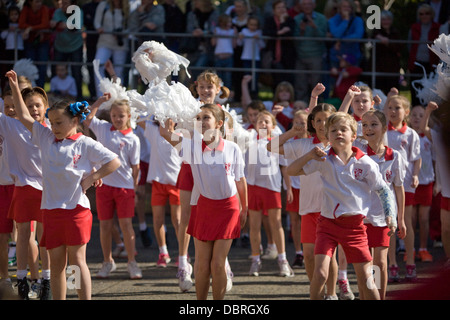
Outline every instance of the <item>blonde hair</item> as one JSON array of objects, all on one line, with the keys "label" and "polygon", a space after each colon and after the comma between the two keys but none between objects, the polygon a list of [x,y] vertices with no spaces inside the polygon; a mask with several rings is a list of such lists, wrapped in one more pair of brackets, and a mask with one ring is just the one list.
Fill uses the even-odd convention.
[{"label": "blonde hair", "polygon": [[199,97],[197,90],[198,81],[204,81],[208,83],[213,84],[222,90],[222,94],[219,96],[221,99],[228,98],[230,91],[228,88],[222,85],[222,81],[220,77],[214,72],[210,70],[205,70],[198,76],[196,81],[195,82],[191,84],[190,89],[191,92],[194,97],[197,98]]},{"label": "blonde hair", "polygon": [[353,116],[347,113],[338,111],[334,113],[329,116],[325,125],[325,130],[327,138],[328,136],[329,130],[330,126],[331,126],[340,121],[344,121],[348,124],[354,135],[358,134],[357,133],[357,123]]},{"label": "blonde hair", "polygon": [[279,98],[278,98],[280,91],[287,91],[290,93],[289,102],[289,103],[293,103],[295,94],[294,93],[294,88],[292,84],[287,81],[282,81],[276,86],[274,96],[274,103],[280,102]]},{"label": "blonde hair", "polygon": [[410,102],[406,97],[399,95],[395,95],[391,96],[387,99],[385,104],[385,108],[388,106],[391,101],[398,100],[400,101],[402,106],[405,110],[406,111],[410,111],[411,107],[411,103]]},{"label": "blonde hair", "polygon": [[267,110],[264,110],[262,111],[258,114],[257,119],[258,119],[263,116],[269,116],[271,119],[273,126],[275,127],[277,124],[275,116],[273,114]]},{"label": "blonde hair", "polygon": [[[125,106],[128,114],[131,115],[131,110],[130,105],[128,100],[122,99],[124,100],[117,100],[113,102],[111,106],[110,111],[114,108],[112,107],[121,107]],[[131,117],[127,122],[127,128],[131,128]]]}]

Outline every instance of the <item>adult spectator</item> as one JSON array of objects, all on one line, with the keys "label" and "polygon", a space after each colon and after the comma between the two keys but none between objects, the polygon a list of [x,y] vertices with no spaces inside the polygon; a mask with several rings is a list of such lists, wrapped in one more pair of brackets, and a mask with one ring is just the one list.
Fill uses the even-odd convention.
[{"label": "adult spectator", "polygon": [[332,67],[338,67],[339,61],[339,56],[352,54],[356,59],[358,66],[361,62],[362,54],[360,47],[360,42],[340,41],[339,39],[349,40],[354,39],[358,40],[364,37],[365,29],[363,20],[359,16],[355,15],[355,10],[353,0],[338,0],[338,13],[328,20],[329,29],[331,36],[337,40],[330,49],[330,62]]},{"label": "adult spectator", "polygon": [[[212,67],[213,65],[214,51],[211,44],[211,36],[218,20],[219,13],[210,0],[193,0],[193,6],[192,11],[188,12],[187,17],[186,33],[191,34],[193,38],[189,37],[182,39],[180,46],[180,52],[187,53],[187,57],[190,61],[190,67]],[[196,77],[202,70],[192,70],[192,79],[196,79]],[[190,48],[187,47],[188,43],[190,45],[196,44]]]},{"label": "adult spectator", "polygon": [[[128,50],[129,50],[125,35],[119,33],[127,28],[129,13],[128,0],[106,0],[108,1],[103,1],[98,4],[94,20],[94,25],[99,35],[100,33],[97,45],[97,50],[95,58],[99,60],[101,66],[103,65],[112,58],[116,76],[123,79],[123,71],[127,56]],[[100,97],[103,93],[99,91],[98,84],[99,80],[95,78],[96,82],[97,97]],[[100,67],[100,73],[103,78],[104,76],[104,67]]]},{"label": "adult spectator", "polygon": [[[417,17],[418,21],[411,26],[408,36],[408,40],[417,41],[421,42],[411,43],[409,45],[409,49],[408,70],[412,73],[423,73],[422,67],[414,64],[416,62],[423,66],[427,74],[434,70],[435,66],[439,63],[439,58],[430,50],[428,48],[427,44],[433,42],[439,35],[440,24],[433,21],[434,17],[434,10],[429,4],[421,4],[417,10]],[[411,86],[412,105],[420,104],[420,102],[413,87]],[[418,77],[412,76],[411,81],[422,78],[422,76]]]},{"label": "adult spectator", "polygon": [[[167,0],[163,2],[163,7],[165,11],[165,16],[164,33],[184,33],[186,29],[186,20],[185,16],[178,5],[174,0]],[[175,52],[179,52],[180,37],[175,37],[168,35],[165,40],[165,44],[168,49]],[[176,23],[173,22],[176,21]]]},{"label": "adult spectator", "polygon": [[[57,31],[54,42],[54,60],[61,62],[70,62],[81,63],[83,60],[83,40],[81,32],[81,29],[68,29],[67,22],[68,17],[72,15],[72,12],[67,13],[67,8],[71,5],[77,5],[77,0],[62,0],[61,8],[56,9],[50,22],[50,27]],[[81,64],[76,65],[72,65],[70,70],[72,76],[75,80],[78,98],[82,98],[82,81]],[[83,13],[81,10],[80,19],[81,17],[80,26],[83,26]]]},{"label": "adult spectator", "polygon": [[[393,25],[393,21],[394,17],[392,12],[385,10],[381,12],[381,29],[374,29],[371,37],[380,41],[380,42],[376,44],[376,72],[399,73],[401,65],[400,64],[402,45],[399,43],[392,42],[391,40],[397,40],[401,39],[400,33]],[[386,95],[392,87],[398,87],[399,83],[399,77],[383,76],[376,76],[376,85],[375,87],[383,91]]]},{"label": "adult spectator", "polygon": [[151,40],[161,42],[162,38],[161,36],[155,36],[151,33],[164,33],[165,15],[165,11],[162,5],[154,5],[152,0],[141,0],[141,4],[135,11],[131,12],[129,19],[128,30],[132,33],[148,33],[145,35],[139,35],[136,37],[138,41],[137,40],[136,48],[140,46],[143,42]]},{"label": "adult spectator", "polygon": [[46,62],[49,61],[49,44],[50,34],[43,31],[51,28],[49,23],[50,19],[49,10],[47,6],[43,5],[42,0],[26,0],[22,9],[19,19],[19,28],[25,31],[23,33],[25,56],[35,62],[39,72],[39,78],[36,82],[36,85],[43,88],[46,80],[47,68]]},{"label": "adult spectator", "polygon": [[290,15],[293,19],[294,18],[301,13],[302,13],[302,9],[301,0],[294,0],[293,6],[289,7],[288,11],[289,17]]},{"label": "adult spectator", "polygon": [[[313,72],[323,70],[323,61],[326,50],[325,42],[321,39],[316,40],[296,40],[297,65],[296,66],[298,70],[307,71],[312,71],[307,73],[301,73],[297,74],[295,83],[296,97],[297,100],[302,100],[309,103],[309,97],[313,88],[320,82],[321,77],[320,73]],[[327,30],[327,20],[325,16],[318,12],[314,11],[316,7],[316,0],[300,0],[302,12],[294,18],[295,22],[295,29],[294,36],[313,38],[322,38],[326,36]]]},{"label": "adult spectator", "polygon": [[[284,39],[286,38],[294,36],[295,20],[288,15],[285,0],[275,0],[273,3],[273,15],[267,18],[265,21],[263,29],[263,35],[276,38],[268,40],[267,48],[272,54],[272,62],[271,66],[273,69],[290,70],[294,70],[296,55],[294,43],[293,39]],[[275,73],[273,75],[273,79],[272,88],[274,89],[281,81],[287,81],[293,84],[295,79],[293,73]]]},{"label": "adult spectator", "polygon": [[448,17],[450,13],[450,2],[447,0],[427,0],[426,3],[430,5],[433,9],[435,13],[435,15],[433,21],[437,23],[442,24],[446,23],[448,21]]},{"label": "adult spectator", "polygon": [[92,32],[96,30],[94,26],[94,21],[96,9],[101,0],[92,0],[82,6],[82,10],[84,15],[84,26],[86,33],[85,41],[86,53],[86,61],[88,64],[87,68],[89,75],[89,81],[88,88],[91,98],[95,98],[97,93],[96,92],[96,84],[94,71],[92,65],[90,65],[95,58],[98,39],[99,35]]}]

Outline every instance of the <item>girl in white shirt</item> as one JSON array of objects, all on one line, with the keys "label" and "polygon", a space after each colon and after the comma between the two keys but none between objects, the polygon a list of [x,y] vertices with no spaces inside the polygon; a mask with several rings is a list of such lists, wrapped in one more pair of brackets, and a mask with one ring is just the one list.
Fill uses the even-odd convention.
[{"label": "girl in white shirt", "polygon": [[[51,130],[43,126],[28,113],[26,105],[20,94],[16,74],[13,70],[7,73],[13,93],[16,110],[19,119],[32,134],[32,142],[38,146],[42,152],[43,189],[42,200],[43,217],[45,229],[41,240],[49,251],[51,264],[51,278],[53,299],[66,299],[66,259],[68,254],[70,263],[77,266],[81,274],[78,293],[80,299],[91,299],[91,286],[90,275],[86,260],[86,247],[89,240],[92,223],[89,201],[85,194],[86,190],[97,181],[114,171],[120,164],[115,154],[102,147],[100,143],[94,141],[77,132],[78,125],[88,112],[87,103],[69,104],[65,102],[57,103],[46,112],[52,126]],[[92,172],[92,163],[101,164],[100,170]]]},{"label": "girl in white shirt", "polygon": [[245,222],[247,214],[247,187],[244,175],[244,167],[242,153],[237,144],[222,138],[224,131],[225,112],[219,106],[212,104],[207,104],[201,107],[202,110],[197,117],[197,121],[201,121],[202,127],[202,139],[195,134],[193,139],[178,136],[173,140],[174,123],[169,118],[164,127],[160,126],[160,134],[175,147],[182,152],[182,156],[191,166],[195,189],[199,192],[194,220],[195,224],[191,229],[195,240],[196,256],[196,289],[197,299],[202,300],[207,298],[210,285],[210,277],[212,276],[213,299],[223,299],[226,291],[227,279],[225,262],[232,243],[232,239],[239,237],[240,230]]},{"label": "girl in white shirt", "polygon": [[140,155],[140,145],[139,138],[134,134],[130,123],[131,113],[129,104],[127,100],[115,100],[109,110],[111,123],[98,119],[95,115],[101,104],[109,99],[110,95],[106,94],[95,102],[89,115],[83,124],[92,130],[100,143],[119,156],[121,165],[114,173],[103,179],[103,185],[96,190],[97,215],[100,221],[100,235],[103,254],[103,265],[97,274],[97,278],[107,278],[111,272],[115,270],[116,266],[112,256],[112,233],[114,212],[116,211],[122,233],[125,246],[128,256],[127,270],[131,279],[138,279],[143,277],[135,259],[135,233],[131,222],[135,212],[135,189],[138,183]]}]

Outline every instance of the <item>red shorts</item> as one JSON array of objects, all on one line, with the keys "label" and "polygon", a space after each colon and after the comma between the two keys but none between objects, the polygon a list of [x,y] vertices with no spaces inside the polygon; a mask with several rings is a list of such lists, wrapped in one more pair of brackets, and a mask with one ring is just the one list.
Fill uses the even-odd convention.
[{"label": "red shorts", "polygon": [[180,200],[179,189],[175,186],[167,184],[162,184],[156,181],[152,181],[152,185],[151,206],[165,206],[168,200],[171,205],[180,205]]},{"label": "red shorts", "polygon": [[257,186],[252,185],[248,185],[248,210],[263,211],[263,213],[267,215],[267,210],[271,209],[282,208],[281,193]]},{"label": "red shorts", "polygon": [[59,247],[63,245],[68,246],[73,246],[82,245],[88,243],[90,239],[92,226],[92,214],[90,210],[79,205],[73,209],[61,209],[43,210],[43,227],[44,225],[43,234],[40,243],[41,246],[46,247],[47,250]]},{"label": "red shorts", "polygon": [[388,234],[390,230],[387,226],[383,227],[372,226],[374,225],[368,223],[366,225],[365,223],[369,247],[369,248],[384,247],[389,247],[390,243],[390,237]]},{"label": "red shorts", "polygon": [[415,193],[407,192],[405,192],[405,206],[408,206],[415,205]]},{"label": "red shorts", "polygon": [[12,201],[14,189],[14,184],[10,185],[0,185],[0,233],[11,233],[13,230],[13,220],[8,217],[8,212]]},{"label": "red shorts", "polygon": [[189,222],[188,227],[186,233],[192,235],[193,233],[194,228],[195,224],[196,214],[196,205],[191,205],[191,210]]},{"label": "red shorts", "polygon": [[433,181],[432,183],[425,185],[419,185],[416,190],[414,196],[414,205],[431,206],[432,202],[433,194]]},{"label": "red shorts", "polygon": [[183,162],[182,163],[179,174],[177,179],[176,186],[178,189],[188,191],[192,191],[194,183],[190,164]]},{"label": "red shorts", "polygon": [[317,237],[315,247],[315,254],[322,254],[332,257],[335,249],[339,243],[341,244],[344,250],[348,263],[360,263],[372,261],[372,259],[367,240],[366,228],[363,222],[364,216],[360,215],[341,217],[334,219],[330,219],[326,218],[321,215],[318,219],[317,232]]},{"label": "red shorts", "polygon": [[140,178],[138,184],[139,185],[144,185],[148,182],[146,181],[147,179],[148,171],[149,167],[149,163],[148,162],[140,161],[140,167],[139,165],[140,171]]},{"label": "red shorts", "polygon": [[299,211],[299,199],[300,189],[292,188],[293,197],[293,201],[290,203],[289,204],[286,200],[286,206],[285,210],[288,212],[294,212],[298,213]]},{"label": "red shorts", "polygon": [[303,215],[301,215],[301,243],[310,243],[314,244],[316,241],[316,236],[317,222],[320,215],[320,212],[313,212],[315,213],[310,213]]},{"label": "red shorts", "polygon": [[450,211],[450,198],[447,198],[443,196],[441,198],[441,209],[448,211]]},{"label": "red shorts", "polygon": [[28,185],[27,186],[15,187],[14,189],[12,201],[9,210],[8,214],[8,218],[12,219],[18,223],[21,223],[33,221],[42,222],[42,212],[41,207],[42,191]]},{"label": "red shorts", "polygon": [[97,187],[96,192],[97,215],[99,220],[111,220],[114,216],[114,212],[117,212],[117,216],[119,219],[124,218],[131,218],[134,216],[135,204],[135,194],[134,189],[119,188],[106,185],[102,185],[101,187]]},{"label": "red shorts", "polygon": [[240,237],[240,205],[238,197],[235,195],[228,199],[214,200],[206,198],[201,195],[198,200],[193,219],[194,224],[193,226],[191,235],[197,239],[203,241],[213,241],[223,239],[234,239]]}]

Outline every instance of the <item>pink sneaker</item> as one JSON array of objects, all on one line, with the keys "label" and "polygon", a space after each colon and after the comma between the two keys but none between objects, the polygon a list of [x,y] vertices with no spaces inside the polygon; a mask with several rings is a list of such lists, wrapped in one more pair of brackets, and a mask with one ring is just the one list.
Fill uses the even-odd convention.
[{"label": "pink sneaker", "polygon": [[167,267],[167,264],[170,263],[171,259],[169,255],[169,254],[160,253],[159,256],[157,263],[157,267]]}]

